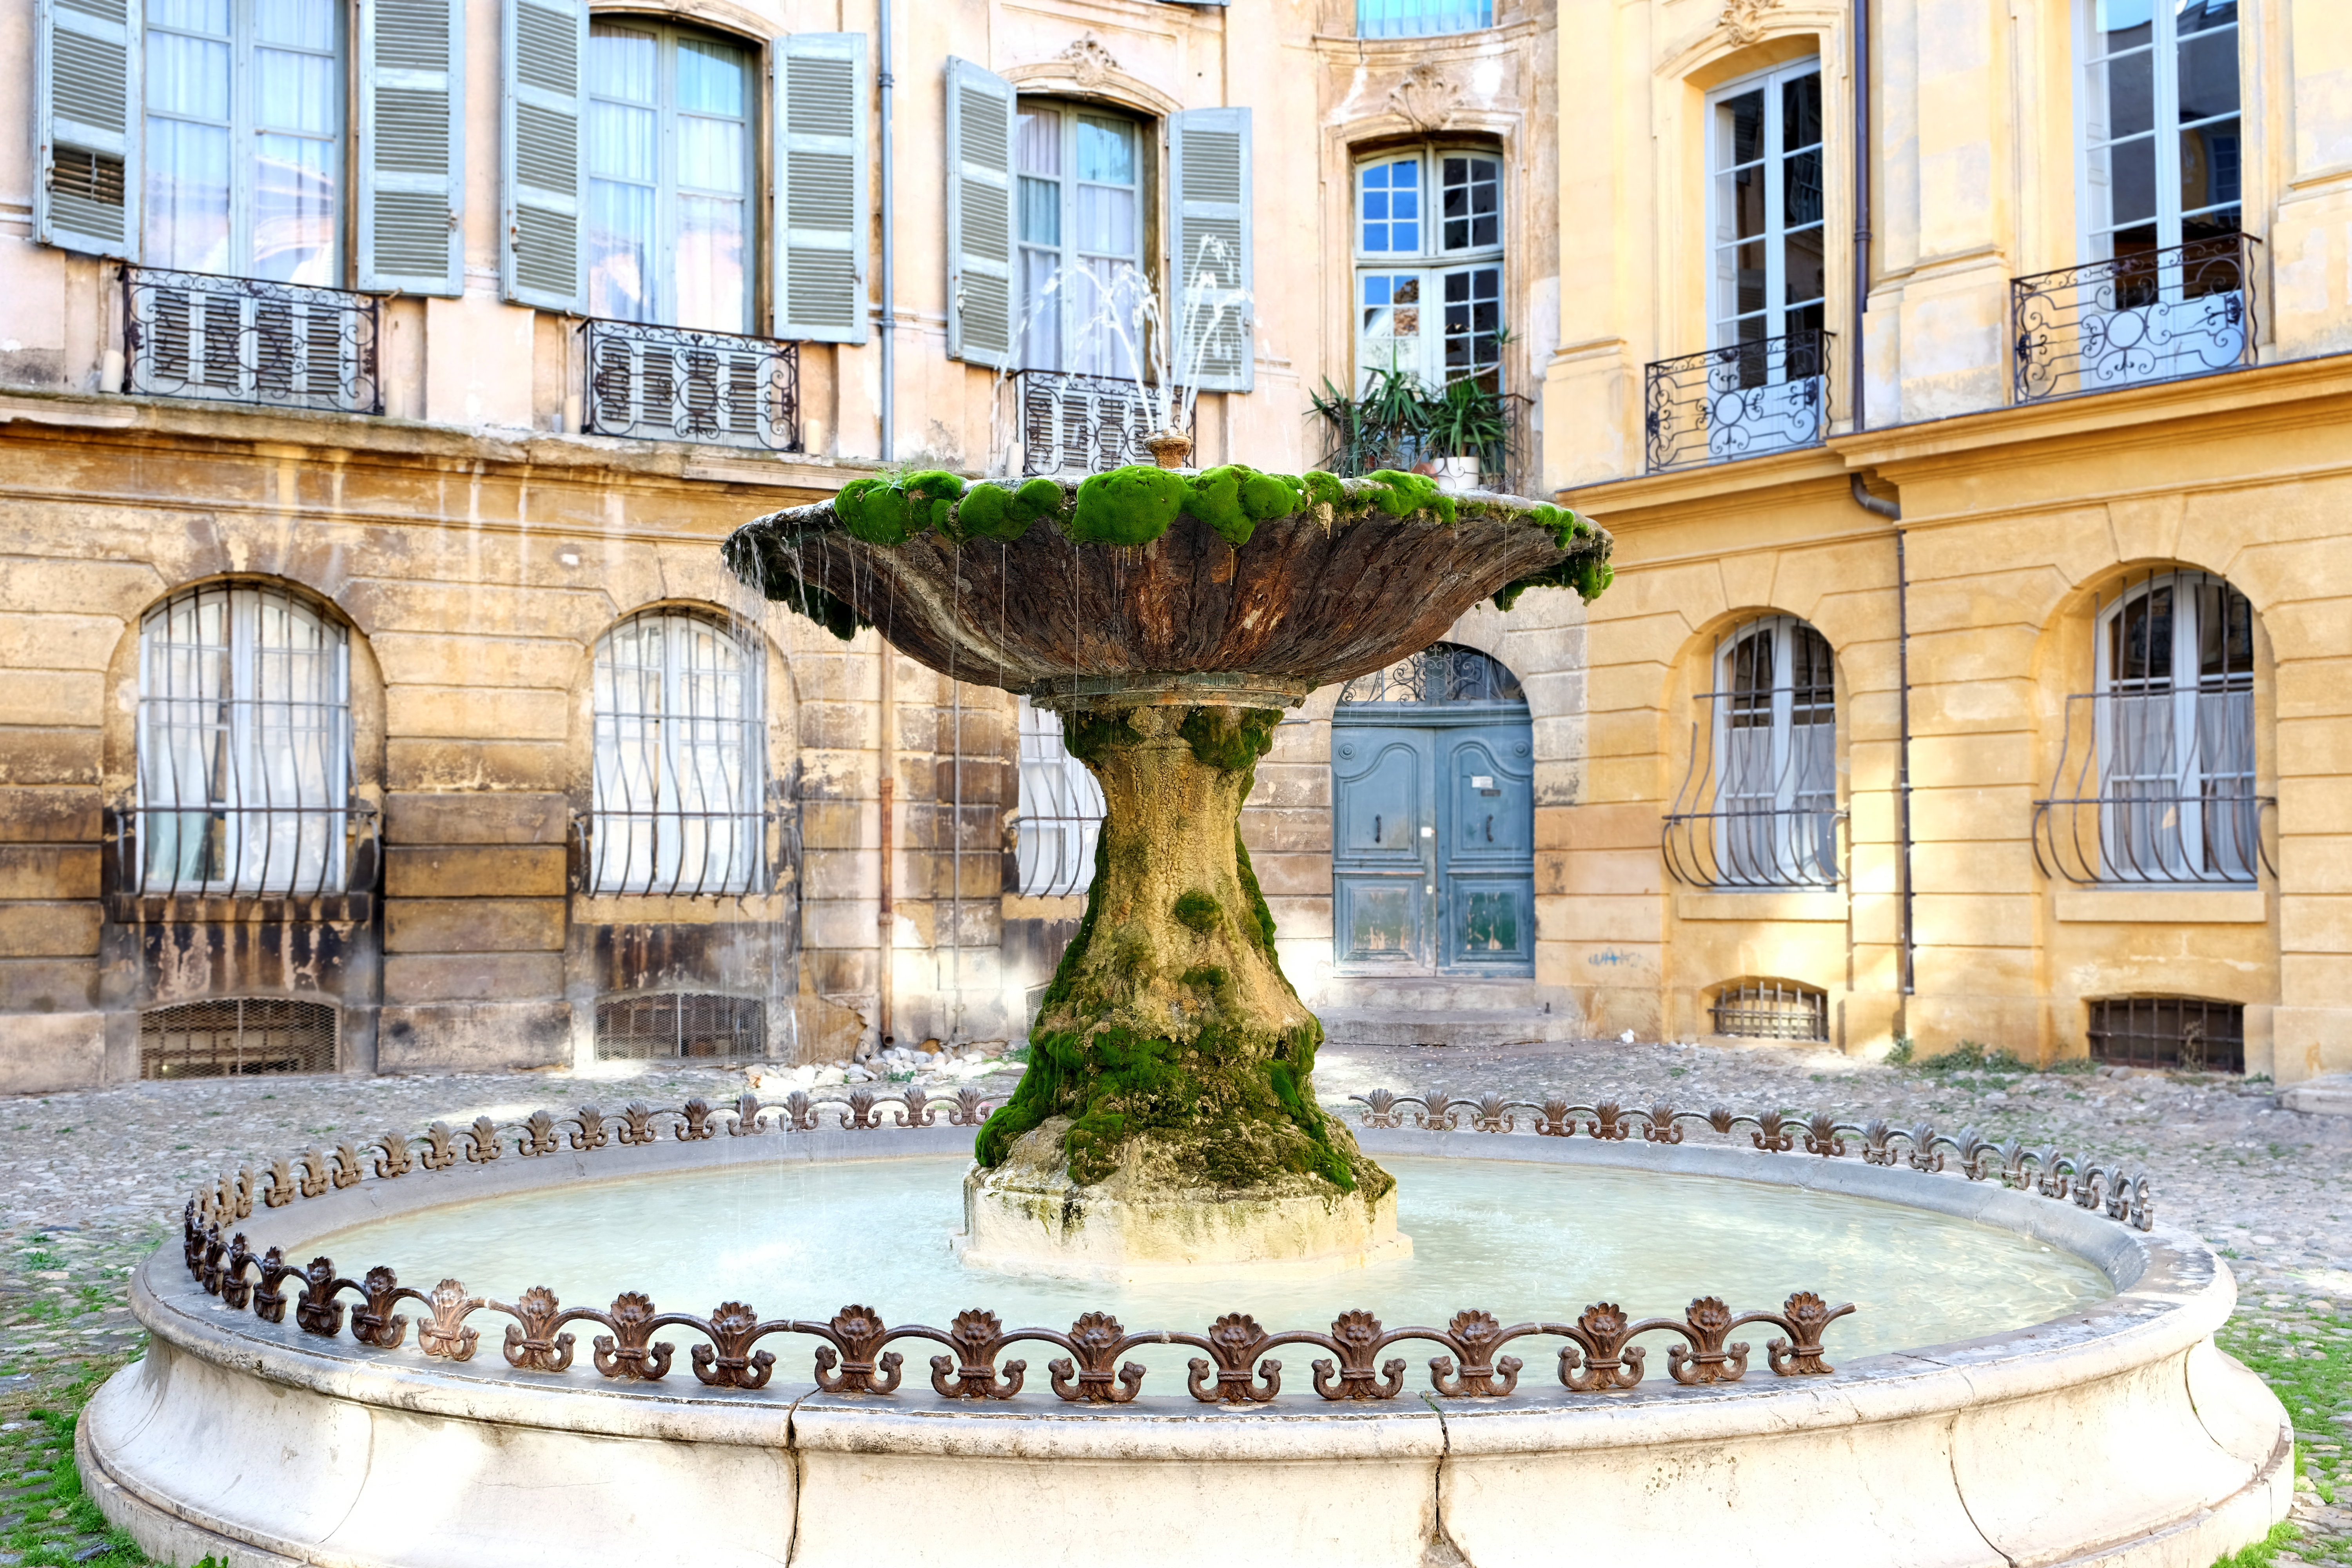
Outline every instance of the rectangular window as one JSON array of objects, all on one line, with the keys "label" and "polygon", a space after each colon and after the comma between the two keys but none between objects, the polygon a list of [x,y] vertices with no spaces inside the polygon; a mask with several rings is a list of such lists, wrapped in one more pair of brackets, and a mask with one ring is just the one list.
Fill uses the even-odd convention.
[{"label": "rectangular window", "polygon": [[1055,103],[1022,100],[1016,123],[1016,196],[1024,367],[1139,380],[1145,347],[1139,312],[1147,291],[1140,263],[1144,147],[1140,125],[1132,121]]},{"label": "rectangular window", "polygon": [[1499,157],[1469,149],[1430,149],[1364,162],[1357,168],[1357,372],[1360,393],[1371,390],[1375,375],[1410,376],[1427,392],[1469,378],[1492,391],[1499,390],[1504,328],[1502,175]]},{"label": "rectangular window", "polygon": [[1494,24],[1494,0],[1357,0],[1357,34],[1362,37],[1427,37],[1467,32],[1491,27]]},{"label": "rectangular window", "polygon": [[2090,260],[2127,257],[2237,233],[2242,227],[2242,123],[2237,0],[2088,0],[2089,33],[2084,53],[2084,169]]},{"label": "rectangular window", "polygon": [[716,38],[655,25],[595,22],[591,25],[588,57],[589,106],[586,135],[590,314],[607,319],[730,332],[751,330],[751,57],[749,51]]},{"label": "rectangular window", "polygon": [[1711,100],[1709,143],[1713,245],[1711,310],[1715,347],[1725,347],[1822,330],[1824,323],[1825,258],[1821,72],[1818,60],[1808,60],[1726,89]]},{"label": "rectangular window", "polygon": [[325,286],[341,282],[339,247],[342,117],[341,16],[332,0],[150,0],[145,21],[145,261],[160,268]]}]

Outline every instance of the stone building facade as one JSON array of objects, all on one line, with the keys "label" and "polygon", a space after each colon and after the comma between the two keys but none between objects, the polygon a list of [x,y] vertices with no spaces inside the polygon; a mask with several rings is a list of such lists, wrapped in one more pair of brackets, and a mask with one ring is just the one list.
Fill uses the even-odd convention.
[{"label": "stone building facade", "polygon": [[[1127,452],[1154,362],[1111,341],[1077,294],[1132,276],[1211,302],[1224,335],[1171,333],[1202,458],[1295,470],[1321,455],[1310,393],[1357,388],[1372,361],[1440,379],[1462,364],[1517,395],[1535,391],[1559,333],[1558,48],[1550,0],[1293,0],[1269,6],[1098,0],[895,5],[887,106],[873,0],[0,0],[0,49],[37,68],[0,132],[0,1090],[229,1071],[431,1071],[667,1055],[834,1058],[878,1043],[1013,1035],[1079,903],[1059,864],[1087,843],[1050,724],[1007,694],[950,683],[860,636],[847,644],[751,597],[719,568],[729,529],[893,462],[979,472],[1098,466]],[[1351,963],[1333,922],[1333,731],[1352,720],[1329,692],[1284,727],[1246,824],[1292,970],[1312,997],[1344,1005],[1349,983],[1445,979],[1427,910],[1412,945]],[[1456,629],[1524,694],[1486,711],[1521,784],[1462,786],[1540,821],[1576,799],[1582,751],[1580,608],[1530,601]],[[1570,1012],[1561,926],[1487,889],[1466,1006]],[[1360,226],[1377,185],[1384,228]]]},{"label": "stone building facade", "polygon": [[1562,211],[1588,215],[1589,243],[1564,238],[1561,344],[1545,371],[1549,471],[1619,539],[1618,576],[1587,628],[1590,731],[1583,796],[1543,828],[1560,968],[1601,1033],[1816,1037],[1873,1053],[1906,1039],[1924,1056],[1974,1041],[2040,1060],[2079,1055],[2266,1071],[2281,1081],[2352,1068],[2352,861],[2345,850],[2347,510],[2352,510],[2352,11],[2311,0],[1887,0],[1864,8],[1788,0],[1563,0],[1561,67]]}]

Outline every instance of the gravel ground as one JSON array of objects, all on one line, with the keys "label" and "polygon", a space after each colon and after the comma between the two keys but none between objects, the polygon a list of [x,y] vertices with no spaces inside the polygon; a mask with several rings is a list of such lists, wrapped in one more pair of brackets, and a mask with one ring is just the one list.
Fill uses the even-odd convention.
[{"label": "gravel ground", "polygon": [[[2163,1219],[2198,1230],[2232,1260],[2242,1300],[2222,1342],[2278,1388],[2299,1426],[2297,1537],[2274,1562],[2352,1564],[2352,1489],[2341,1453],[2352,1415],[2352,1121],[2277,1110],[2268,1085],[2216,1078],[1874,1067],[1822,1052],[1595,1043],[1497,1047],[1327,1047],[1318,1064],[1317,1085],[1327,1104],[1369,1090],[1593,1101],[1781,1110],[1939,1126],[2125,1158],[2150,1171]],[[740,1069],[641,1068],[373,1079],[305,1079],[138,1085],[91,1092],[0,1100],[0,1125],[15,1152],[0,1167],[0,1563],[142,1563],[81,1496],[70,1465],[71,1415],[99,1380],[138,1351],[141,1335],[124,1303],[126,1275],[149,1250],[176,1237],[178,1208],[196,1183],[282,1152],[487,1114],[503,1121],[539,1108],[732,1100],[745,1086]],[[1000,1099],[1014,1080],[1010,1064],[983,1077],[924,1076],[924,1088],[950,1096],[966,1080]],[[771,1079],[761,1092],[772,1100],[793,1085]]]}]

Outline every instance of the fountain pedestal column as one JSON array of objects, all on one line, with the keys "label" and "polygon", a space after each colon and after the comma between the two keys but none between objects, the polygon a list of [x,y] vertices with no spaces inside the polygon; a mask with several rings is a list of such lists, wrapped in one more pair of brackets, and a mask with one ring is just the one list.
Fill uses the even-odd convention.
[{"label": "fountain pedestal column", "polygon": [[1271,921],[1237,832],[1239,813],[1279,715],[1273,710],[1141,705],[1066,715],[1066,741],[1102,784],[1107,807],[1087,912],[1032,1025],[1028,1071],[1013,1098],[982,1129],[967,1192],[967,1260],[976,1265],[1097,1278],[1179,1267],[1259,1264],[1346,1268],[1397,1250],[1392,1182],[1315,1102],[1309,1077],[1322,1029],[1280,973]]}]

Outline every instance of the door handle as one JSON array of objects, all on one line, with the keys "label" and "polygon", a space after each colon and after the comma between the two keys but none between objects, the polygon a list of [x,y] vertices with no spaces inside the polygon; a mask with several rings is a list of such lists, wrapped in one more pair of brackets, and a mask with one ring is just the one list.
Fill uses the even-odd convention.
[{"label": "door handle", "polygon": [[1486,842],[1491,844],[1494,840],[1493,826],[1494,818],[1491,814],[1486,817],[1485,827],[1485,837]]},{"label": "door handle", "polygon": [[1376,813],[1374,819],[1374,837],[1376,845],[1381,841],[1381,816]]}]

